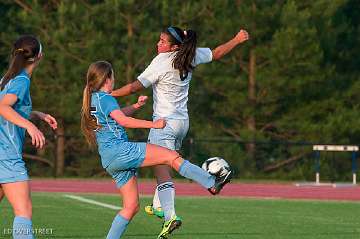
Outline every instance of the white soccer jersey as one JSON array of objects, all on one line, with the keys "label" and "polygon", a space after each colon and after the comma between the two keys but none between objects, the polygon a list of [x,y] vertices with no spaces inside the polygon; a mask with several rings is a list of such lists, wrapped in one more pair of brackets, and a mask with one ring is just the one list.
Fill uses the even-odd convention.
[{"label": "white soccer jersey", "polygon": [[[190,71],[186,79],[182,80],[181,81],[179,71],[173,67],[173,60],[176,52],[159,53],[152,61],[150,65],[146,68],[144,72],[138,76],[138,79],[146,88],[152,85],[153,89],[153,116],[157,117],[173,119],[188,119],[188,111],[187,106],[189,85],[192,75]],[[193,64],[194,67],[203,63],[207,63],[212,61],[212,51],[208,48],[197,48]]]}]

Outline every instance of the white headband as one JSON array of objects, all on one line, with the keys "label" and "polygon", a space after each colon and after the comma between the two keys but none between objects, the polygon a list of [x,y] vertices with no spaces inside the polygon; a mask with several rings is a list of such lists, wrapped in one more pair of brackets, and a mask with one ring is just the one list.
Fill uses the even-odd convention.
[{"label": "white headband", "polygon": [[[40,42],[39,43],[39,52],[37,56],[38,57],[41,55],[42,51],[42,46]],[[35,61],[35,58],[29,58],[28,61],[33,61],[31,62]]]},{"label": "white headband", "polygon": [[40,55],[42,52],[42,45],[39,41],[39,51],[38,55]]}]

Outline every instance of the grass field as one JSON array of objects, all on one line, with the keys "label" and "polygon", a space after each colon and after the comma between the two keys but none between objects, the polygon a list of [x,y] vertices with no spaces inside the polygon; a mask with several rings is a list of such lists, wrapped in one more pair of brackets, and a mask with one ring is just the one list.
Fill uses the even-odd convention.
[{"label": "grass field", "polygon": [[[360,203],[350,202],[307,201],[256,199],[189,197],[176,197],[177,213],[183,218],[184,224],[171,238],[185,239],[238,239],[242,238],[257,239],[285,239],[292,238],[301,239],[305,238],[324,239],[360,238]],[[34,225],[35,230],[47,229],[49,234],[39,233],[36,238],[105,238],[108,229],[116,212],[115,210],[82,202],[64,197],[64,193],[33,193]],[[141,210],[129,226],[123,238],[134,239],[141,239],[156,238],[161,226],[161,222],[158,218],[148,216]],[[0,238],[11,238],[10,235],[6,235],[7,229],[11,228],[13,218],[10,205],[5,199],[0,205]],[[77,194],[81,197],[119,206],[121,201],[117,195],[99,195]],[[144,196],[141,200],[141,208],[152,200]]]}]

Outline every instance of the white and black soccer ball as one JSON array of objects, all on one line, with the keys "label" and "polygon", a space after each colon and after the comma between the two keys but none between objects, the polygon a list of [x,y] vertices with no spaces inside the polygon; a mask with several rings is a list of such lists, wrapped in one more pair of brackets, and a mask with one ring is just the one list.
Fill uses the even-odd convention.
[{"label": "white and black soccer ball", "polygon": [[213,157],[208,159],[202,164],[202,168],[208,172],[209,173],[216,176],[223,176],[229,173],[230,169],[230,167],[229,165],[223,158],[219,157]]}]

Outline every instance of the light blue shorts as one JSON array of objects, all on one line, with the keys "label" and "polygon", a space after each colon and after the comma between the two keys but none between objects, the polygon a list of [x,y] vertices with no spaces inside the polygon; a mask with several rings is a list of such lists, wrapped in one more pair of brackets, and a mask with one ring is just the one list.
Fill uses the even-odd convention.
[{"label": "light blue shorts", "polygon": [[145,158],[146,150],[146,143],[140,142],[124,142],[116,148],[112,150],[117,150],[116,156],[112,161],[105,169],[112,177],[115,181],[118,188],[122,187],[124,185],[134,176],[136,176],[137,169],[141,166]]},{"label": "light blue shorts", "polygon": [[27,170],[25,166],[25,162],[20,158],[16,158],[18,159],[10,159],[0,160],[0,184],[16,182],[29,180],[29,178]]},{"label": "light blue shorts", "polygon": [[[165,147],[171,150],[180,150],[182,145],[182,142],[186,135],[188,131],[189,127],[189,119],[181,120],[170,119],[166,119],[166,126],[162,129],[155,129],[151,128],[148,138],[149,143]],[[153,119],[156,120],[156,118]]]}]

